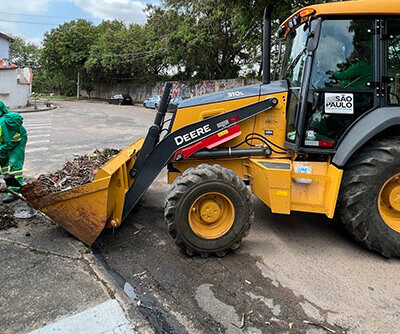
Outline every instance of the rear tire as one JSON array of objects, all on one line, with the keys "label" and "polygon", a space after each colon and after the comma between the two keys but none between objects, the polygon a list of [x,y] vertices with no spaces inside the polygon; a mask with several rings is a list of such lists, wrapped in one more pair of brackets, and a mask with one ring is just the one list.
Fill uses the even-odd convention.
[{"label": "rear tire", "polygon": [[345,227],[356,240],[367,248],[375,251],[386,257],[400,256],[400,230],[395,229],[390,227],[381,214],[380,206],[382,203],[381,193],[388,181],[396,175],[400,173],[400,137],[392,137],[372,141],[355,154],[347,164],[345,169],[338,201],[338,213]]},{"label": "rear tire", "polygon": [[[223,257],[228,251],[239,248],[242,238],[246,236],[254,219],[254,213],[250,193],[243,181],[232,171],[217,165],[202,164],[196,168],[191,168],[185,171],[182,176],[176,179],[166,200],[165,209],[165,217],[169,233],[177,245],[181,248],[190,256],[198,254],[205,257],[211,254]],[[216,208],[216,212],[215,221],[207,222],[207,218],[202,215],[207,208],[208,203]]]}]

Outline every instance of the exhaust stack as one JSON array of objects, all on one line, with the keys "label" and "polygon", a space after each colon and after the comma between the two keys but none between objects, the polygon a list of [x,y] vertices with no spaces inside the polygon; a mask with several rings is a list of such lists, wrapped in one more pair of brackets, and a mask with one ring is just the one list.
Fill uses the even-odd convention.
[{"label": "exhaust stack", "polygon": [[269,84],[271,80],[271,76],[270,72],[271,68],[271,26],[273,6],[269,4],[265,9],[264,13],[263,24],[263,62],[262,60],[263,67],[263,71],[262,80],[263,84]]}]

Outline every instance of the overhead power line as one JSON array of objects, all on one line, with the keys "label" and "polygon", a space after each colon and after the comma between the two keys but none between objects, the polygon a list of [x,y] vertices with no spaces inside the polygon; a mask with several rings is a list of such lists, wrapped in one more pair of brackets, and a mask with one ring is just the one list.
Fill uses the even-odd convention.
[{"label": "overhead power line", "polygon": [[0,23],[1,22],[18,23],[23,24],[43,25],[50,26],[57,26],[61,24],[52,23],[38,22],[18,21],[20,20],[8,20],[0,19]]},{"label": "overhead power line", "polygon": [[[62,16],[44,15],[34,14],[30,14],[10,12],[4,12],[0,11],[0,14],[10,15],[17,16],[24,16],[35,17],[54,18],[69,19],[73,19],[77,20],[78,19],[83,19],[78,17]],[[103,19],[87,19],[89,20],[96,21],[100,21]]]}]

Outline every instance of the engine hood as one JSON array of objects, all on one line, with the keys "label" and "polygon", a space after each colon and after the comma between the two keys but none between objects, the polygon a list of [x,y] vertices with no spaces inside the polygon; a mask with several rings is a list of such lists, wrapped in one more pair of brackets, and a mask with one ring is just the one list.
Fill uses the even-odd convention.
[{"label": "engine hood", "polygon": [[273,94],[288,91],[287,81],[275,81],[266,85],[262,84],[258,84],[247,86],[237,88],[214,93],[185,100],[179,104],[179,109],[181,109],[201,105],[222,102],[257,96]]}]

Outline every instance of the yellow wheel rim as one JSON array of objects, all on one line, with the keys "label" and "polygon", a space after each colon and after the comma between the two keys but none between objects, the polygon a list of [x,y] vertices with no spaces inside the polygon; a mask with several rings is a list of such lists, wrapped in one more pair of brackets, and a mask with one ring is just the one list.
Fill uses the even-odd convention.
[{"label": "yellow wheel rim", "polygon": [[396,231],[400,233],[400,174],[397,174],[389,179],[384,185],[381,190],[378,201],[378,206],[380,214],[385,223],[391,228]]},{"label": "yellow wheel rim", "polygon": [[226,195],[216,192],[210,192],[202,195],[194,201],[190,208],[188,215],[189,224],[193,232],[197,235],[205,239],[216,239],[226,234],[231,228],[235,219],[235,210],[232,202]]}]

